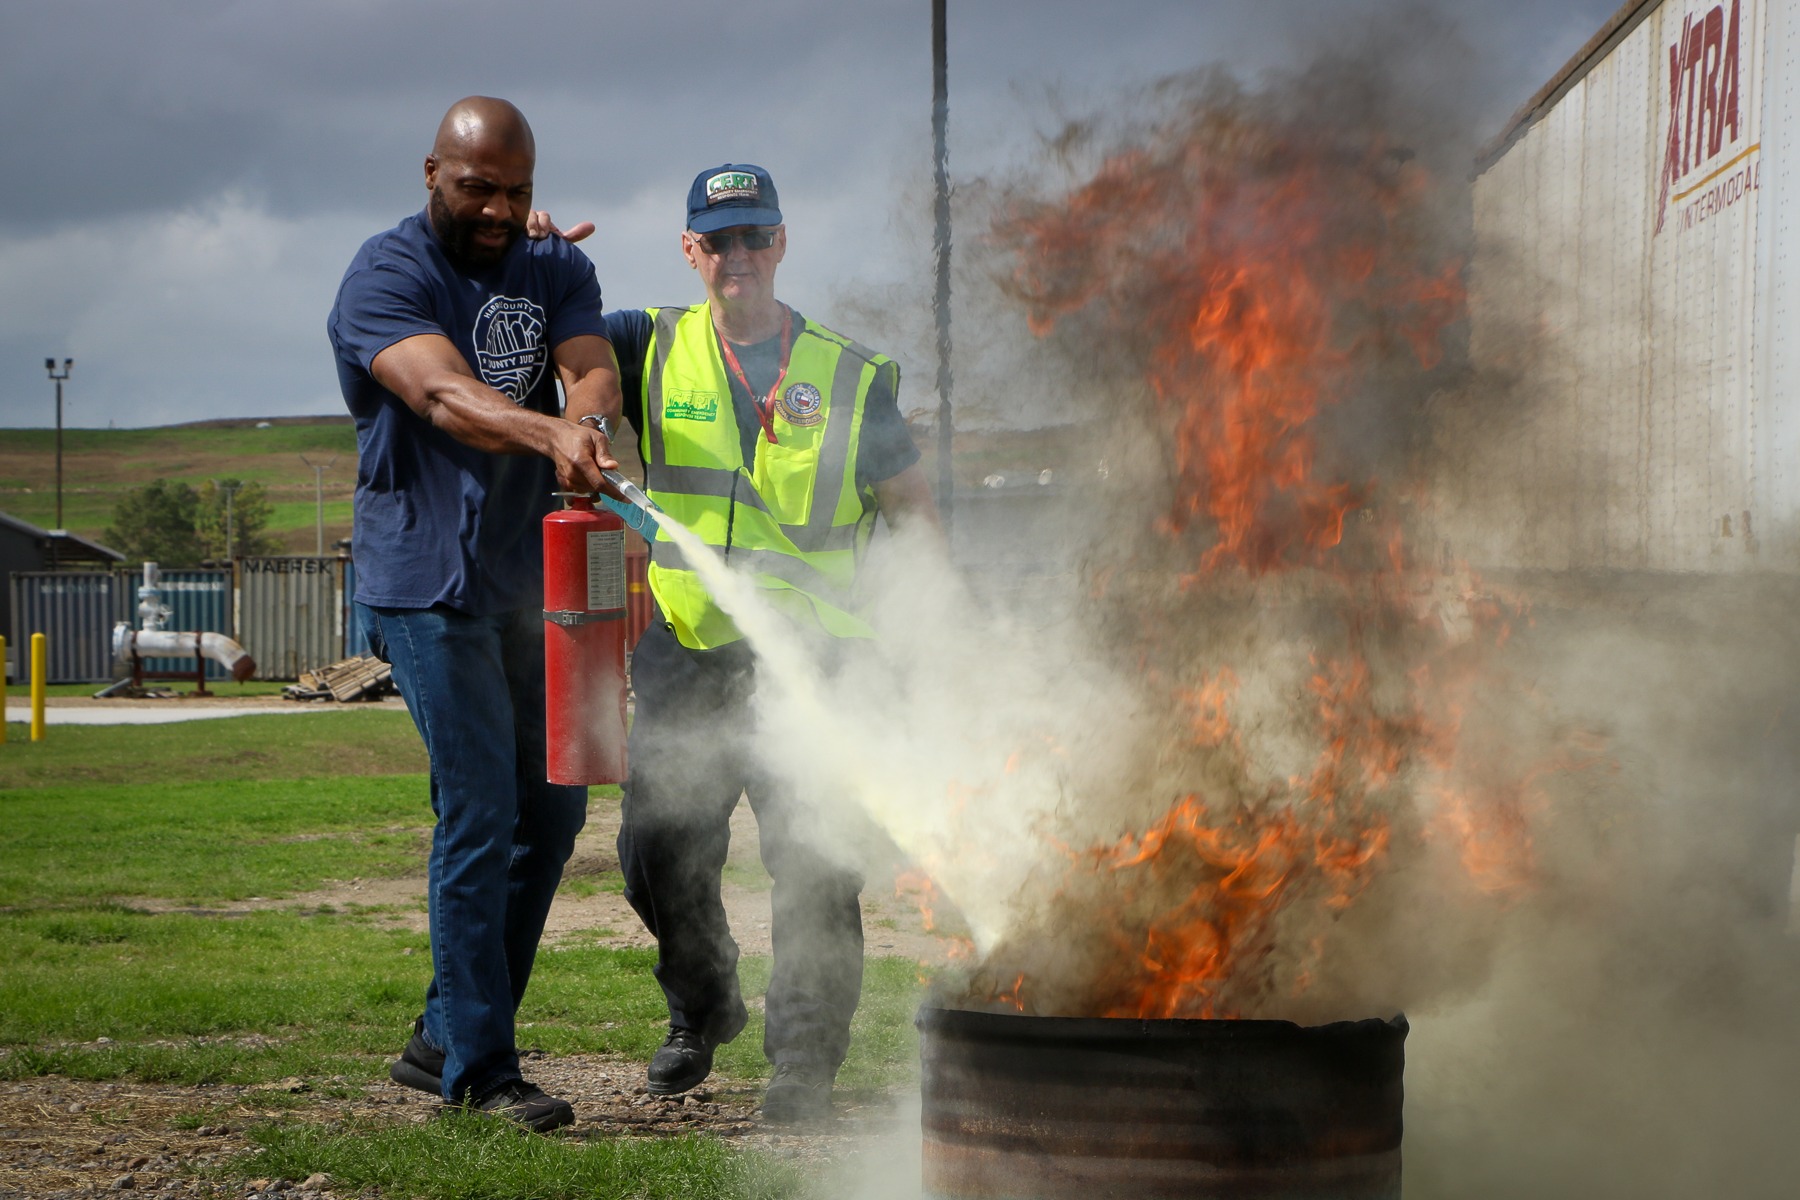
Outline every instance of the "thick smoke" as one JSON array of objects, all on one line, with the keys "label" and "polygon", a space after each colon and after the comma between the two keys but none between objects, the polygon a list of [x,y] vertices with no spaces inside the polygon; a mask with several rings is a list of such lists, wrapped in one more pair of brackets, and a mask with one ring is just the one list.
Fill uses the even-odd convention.
[{"label": "thick smoke", "polygon": [[[1520,360],[1555,355],[1555,344],[1505,345],[1530,325],[1489,324],[1487,348],[1471,357],[1458,287],[1471,251],[1466,177],[1473,146],[1442,78],[1408,77],[1395,63],[1452,62],[1434,36],[1419,42],[1381,35],[1254,87],[1214,71],[1172,81],[1054,139],[1039,172],[964,188],[963,229],[978,206],[990,235],[974,257],[992,286],[958,311],[963,345],[1028,368],[1029,387],[990,410],[1095,418],[1032,505],[1009,482],[961,508],[954,567],[923,538],[879,545],[864,578],[881,639],[829,674],[774,635],[761,639],[770,766],[819,803],[820,837],[859,859],[893,846],[932,879],[937,903],[960,914],[972,959],[938,984],[949,1000],[1043,1013],[1280,1017],[1309,1022],[1407,1013],[1414,1025],[1408,1076],[1408,1193],[1417,1196],[1788,1195],[1800,1158],[1789,1132],[1800,1105],[1800,957],[1787,933],[1795,828],[1795,590],[1783,581],[1503,572],[1504,560],[1454,556],[1505,545],[1511,513],[1495,498],[1492,539],[1442,536],[1447,489],[1465,512],[1507,429],[1551,398],[1520,395]],[[1260,321],[1275,347],[1266,362],[1242,357]],[[1513,483],[1517,493],[1564,485],[1549,477]]]}]

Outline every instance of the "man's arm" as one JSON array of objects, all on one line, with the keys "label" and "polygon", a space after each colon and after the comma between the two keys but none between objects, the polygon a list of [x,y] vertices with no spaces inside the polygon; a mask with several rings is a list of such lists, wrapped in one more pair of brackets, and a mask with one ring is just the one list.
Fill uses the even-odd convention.
[{"label": "man's arm", "polygon": [[[421,334],[397,342],[378,353],[369,367],[376,381],[403,400],[421,418],[464,444],[492,453],[537,453],[553,460],[560,485],[566,490],[592,492],[602,487],[601,468],[617,469],[604,438],[592,429],[520,407],[503,394],[478,380],[452,342],[440,334]],[[554,350],[559,372],[563,371],[563,347],[579,342],[597,343],[583,352],[571,351],[576,357],[612,359],[609,345],[597,335],[586,335],[561,342]],[[583,375],[595,375],[589,389],[603,389],[607,376],[591,368]],[[618,396],[616,369],[610,374],[613,396]]]},{"label": "man's arm", "polygon": [[553,354],[565,394],[565,415],[569,421],[579,422],[582,417],[593,415],[605,417],[608,424],[617,429],[622,416],[623,402],[619,365],[612,343],[605,338],[595,335],[572,337],[555,347]]},{"label": "man's arm", "polygon": [[922,525],[935,532],[936,539],[947,548],[942,522],[929,483],[917,462],[893,476],[870,485],[875,495],[879,510],[891,529],[897,533]]},{"label": "man's arm", "polygon": [[[595,433],[600,438],[606,460],[601,466],[617,471],[619,465],[613,458],[611,440],[590,423],[581,426],[581,417],[602,416],[615,434],[620,428],[623,404],[618,361],[611,341],[596,335],[583,335],[568,339],[554,347],[554,358],[564,389],[566,420]],[[617,494],[613,488],[607,487],[609,494]],[[598,491],[600,487],[583,490]]]}]

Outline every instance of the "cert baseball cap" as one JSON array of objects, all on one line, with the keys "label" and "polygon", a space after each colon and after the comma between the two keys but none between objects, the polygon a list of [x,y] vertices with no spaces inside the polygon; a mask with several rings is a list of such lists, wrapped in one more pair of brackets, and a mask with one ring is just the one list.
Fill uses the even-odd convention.
[{"label": "cert baseball cap", "polygon": [[759,166],[747,164],[725,164],[701,172],[694,180],[689,192],[687,228],[696,233],[709,233],[736,226],[769,226],[782,224],[777,192],[769,173]]}]

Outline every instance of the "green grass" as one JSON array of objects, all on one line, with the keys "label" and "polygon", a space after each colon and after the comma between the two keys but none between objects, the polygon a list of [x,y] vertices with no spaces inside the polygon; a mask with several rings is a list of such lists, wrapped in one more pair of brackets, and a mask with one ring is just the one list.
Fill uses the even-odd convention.
[{"label": "green grass", "polygon": [[[55,1073],[90,1079],[130,1077],[186,1083],[256,1083],[296,1076],[379,1079],[418,1006],[430,970],[426,935],[388,927],[376,912],[320,913],[261,911],[228,918],[97,906],[81,910],[0,913],[0,938],[9,948],[8,970],[0,980],[0,1079]],[[542,949],[520,1017],[519,1042],[555,1054],[611,1054],[646,1062],[666,1032],[667,1010],[651,973],[653,950],[564,944]],[[854,1022],[852,1051],[839,1078],[846,1086],[881,1087],[909,1078],[918,1052],[910,1015],[917,1002],[917,966],[899,959],[870,959],[865,974],[864,998]],[[716,1067],[724,1076],[750,1080],[766,1077],[761,1015],[753,1009],[746,1031],[718,1052]],[[739,964],[744,992],[754,998],[767,989],[769,960],[748,956]]]},{"label": "green grass", "polygon": [[[430,962],[427,937],[380,908],[302,909],[281,900],[348,876],[421,874],[430,817],[422,751],[405,713],[348,708],[311,715],[252,717],[151,726],[57,726],[41,744],[17,739],[0,748],[0,943],[8,957],[0,978],[0,1081],[54,1074],[82,1080],[132,1079],[177,1085],[236,1084],[253,1088],[296,1077],[314,1082],[312,1096],[351,1095],[380,1079],[418,1009]],[[483,1120],[320,1127],[313,1097],[255,1091],[256,1106],[276,1117],[256,1131],[257,1153],[210,1169],[228,1180],[330,1173],[340,1189],[426,1197],[823,1197],[819,1169],[796,1167],[712,1138],[625,1139],[527,1138]],[[597,944],[607,931],[577,930],[543,946],[520,1018],[519,1043],[558,1055],[607,1054],[646,1062],[666,1031],[666,1006],[652,974],[654,951]],[[891,1087],[915,1077],[918,968],[908,960],[870,959],[842,1084],[859,1089]],[[761,1015],[753,1002],[749,1026],[714,1062],[722,1079],[764,1078]],[[767,989],[770,961],[748,956],[739,964],[745,995],[753,1000]],[[616,871],[567,880],[569,890],[616,890]],[[207,908],[254,895],[271,906],[223,913]],[[212,1123],[206,1093],[197,1093],[187,1126]]]},{"label": "green grass", "polygon": [[[327,544],[349,533],[349,497],[356,475],[357,457],[354,428],[346,414],[343,418],[282,421],[260,430],[250,421],[129,429],[65,429],[64,435],[63,525],[79,535],[104,542],[103,531],[112,523],[120,498],[157,478],[198,486],[206,481],[231,477],[262,482],[279,513],[268,529],[288,552],[311,552],[316,517],[314,472],[304,459],[320,463],[337,458],[324,475]],[[0,509],[43,528],[56,524],[54,431],[47,429],[0,430]]]},{"label": "green grass", "polygon": [[185,784],[177,793],[128,785],[37,789],[0,796],[0,908],[106,902],[128,898],[158,898],[189,905],[288,896],[330,879],[401,876],[420,867],[430,820],[427,779],[422,776],[272,780],[249,778]]},{"label": "green grass", "polygon": [[79,911],[0,914],[0,934],[9,948],[9,966],[0,984],[0,1076],[15,1078],[50,1072],[91,1079],[129,1077],[185,1083],[264,1082],[294,1075],[375,1079],[416,1009],[430,969],[425,935],[382,927],[368,914],[314,915],[268,911],[227,918],[178,913],[150,914],[113,907]]},{"label": "green grass", "polygon": [[577,899],[585,899],[604,893],[622,895],[626,887],[622,874],[616,871],[590,876],[565,877],[560,888],[560,892]]},{"label": "green grass", "polygon": [[800,1170],[766,1155],[732,1150],[719,1140],[701,1137],[584,1141],[568,1138],[526,1138],[481,1118],[463,1116],[373,1132],[289,1125],[266,1125],[253,1132],[261,1150],[232,1174],[248,1171],[264,1177],[297,1180],[317,1171],[330,1174],[337,1189],[381,1189],[384,1193],[444,1200],[504,1200],[515,1197],[556,1200],[764,1200],[813,1194]]},{"label": "green grass", "polygon": [[[303,501],[279,501],[271,504],[266,530],[270,533],[298,530],[311,532],[316,530],[319,509],[315,500],[308,499]],[[352,502],[348,499],[326,501],[324,505],[325,526],[328,539],[327,552],[330,552],[329,540],[333,529],[350,527],[352,519]]]},{"label": "green grass", "polygon": [[320,705],[317,711],[141,726],[51,725],[43,741],[31,743],[25,723],[8,723],[8,742],[0,748],[0,795],[17,788],[119,785],[139,788],[150,803],[179,797],[180,786],[189,782],[298,779],[329,775],[353,777],[425,772],[429,765],[409,715],[403,711]]}]

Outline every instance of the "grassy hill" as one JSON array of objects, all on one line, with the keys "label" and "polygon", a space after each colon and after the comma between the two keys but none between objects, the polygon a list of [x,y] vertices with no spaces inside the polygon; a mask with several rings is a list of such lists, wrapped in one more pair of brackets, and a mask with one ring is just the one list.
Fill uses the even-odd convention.
[{"label": "grassy hill", "polygon": [[[208,480],[231,477],[263,483],[273,508],[270,532],[284,552],[313,553],[316,543],[315,472],[306,462],[333,464],[322,474],[326,546],[349,535],[356,462],[355,429],[348,416],[230,420],[138,429],[65,429],[63,436],[63,509],[65,526],[76,534],[101,542],[120,500],[132,490],[159,478],[198,486]],[[55,525],[55,432],[51,429],[0,430],[0,510],[47,529]]]},{"label": "grassy hill", "polygon": [[[159,478],[198,486],[208,480],[230,477],[263,483],[273,510],[269,531],[283,552],[309,554],[315,551],[317,509],[313,463],[332,463],[323,476],[325,546],[349,536],[356,465],[355,430],[348,415],[211,421],[138,429],[65,429],[63,440],[63,524],[76,534],[101,542],[120,501],[132,490]],[[1092,457],[1095,431],[1069,426],[1050,429],[996,433],[959,433],[955,442],[958,489],[974,486],[991,470],[1030,470],[1083,462]],[[0,510],[47,529],[55,526],[55,433],[49,429],[0,429]],[[937,482],[935,431],[915,429],[928,479]],[[642,478],[632,447],[622,446],[619,454],[628,474]]]}]

